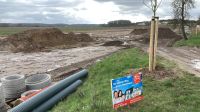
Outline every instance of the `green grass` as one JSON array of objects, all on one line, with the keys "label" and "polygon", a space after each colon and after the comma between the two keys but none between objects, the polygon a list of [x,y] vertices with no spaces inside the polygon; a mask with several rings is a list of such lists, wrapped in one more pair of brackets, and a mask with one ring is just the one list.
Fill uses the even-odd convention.
[{"label": "green grass", "polygon": [[200,47],[200,34],[197,36],[193,36],[191,37],[187,40],[181,40],[176,42],[174,46],[177,47],[183,46],[196,47]]},{"label": "green grass", "polygon": [[25,27],[0,27],[0,36],[5,36],[17,33],[25,30],[29,29],[31,28]]},{"label": "green grass", "polygon": [[[0,27],[0,36],[5,36],[17,33],[30,29],[43,28],[47,28],[45,27]],[[58,28],[64,32],[68,32],[81,31],[96,30],[103,29],[103,27],[99,27],[98,26],[94,27],[60,27]]]},{"label": "green grass", "polygon": [[[71,26],[67,27],[58,27],[61,31],[66,32],[81,32],[94,30],[98,30],[111,29],[111,27],[107,27],[95,26],[82,26],[84,27],[78,26]],[[24,31],[30,29],[43,28],[47,28],[45,27],[0,27],[0,36],[7,36],[13,34],[18,33],[22,31]]]},{"label": "green grass", "polygon": [[[84,80],[84,84],[78,88],[76,92],[72,94],[54,107],[51,111],[54,112],[116,112],[112,108],[112,106],[110,80],[111,79],[123,76],[128,71],[130,67],[134,66],[136,70],[141,66],[145,67],[148,66],[148,56],[144,53],[137,49],[129,49],[114,54],[99,62],[89,68],[89,74],[88,78]],[[176,77],[166,78],[161,80],[157,80],[152,77],[148,76],[143,76],[144,90],[144,100],[128,107],[119,108],[118,112],[200,112],[200,78],[193,76],[183,72],[183,76],[179,70]],[[159,65],[167,69],[168,70],[176,68],[175,64],[161,58],[159,58]]]}]

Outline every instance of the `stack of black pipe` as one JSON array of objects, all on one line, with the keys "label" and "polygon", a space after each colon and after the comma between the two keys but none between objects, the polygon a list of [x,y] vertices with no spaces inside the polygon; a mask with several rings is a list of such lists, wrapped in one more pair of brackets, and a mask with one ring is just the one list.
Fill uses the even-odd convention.
[{"label": "stack of black pipe", "polygon": [[63,80],[52,86],[51,86],[45,90],[38,94],[34,96],[28,100],[15,107],[8,112],[44,112],[49,110],[50,109],[57,103],[62,99],[69,95],[71,93],[75,91],[77,87],[81,85],[82,83],[81,79],[87,76],[88,75],[88,71],[85,69],[82,70],[72,75]]}]

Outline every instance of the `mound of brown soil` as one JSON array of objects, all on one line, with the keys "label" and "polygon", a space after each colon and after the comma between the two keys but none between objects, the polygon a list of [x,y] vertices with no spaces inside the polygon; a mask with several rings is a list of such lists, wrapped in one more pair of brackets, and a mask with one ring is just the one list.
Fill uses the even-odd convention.
[{"label": "mound of brown soil", "polygon": [[[163,44],[163,43],[168,46],[169,45],[170,45],[176,41],[181,39],[182,37],[179,35],[178,35],[169,28],[159,28],[158,37],[158,44]],[[130,34],[130,35],[133,39],[134,37],[136,41],[140,41],[142,43],[149,43],[150,29],[134,29]]]},{"label": "mound of brown soil", "polygon": [[141,35],[147,33],[148,33],[148,29],[135,29],[129,34],[134,35]]},{"label": "mound of brown soil", "polygon": [[73,34],[75,33],[71,32],[67,34],[66,33],[67,37],[72,37],[75,41],[82,42],[90,42],[94,40],[90,37],[90,35],[83,33],[77,34]]},{"label": "mound of brown soil", "polygon": [[[6,50],[16,52],[31,52],[40,51],[44,49],[44,48],[60,46],[65,45],[69,47],[81,41],[86,42],[93,40],[88,38],[90,38],[89,34],[87,37],[86,35],[88,34],[83,34],[80,36],[76,34],[72,33],[67,34],[61,33],[63,32],[56,28],[47,28],[45,29],[33,29],[22,32],[12,35],[11,35],[6,38],[0,40],[0,50]],[[82,39],[82,38],[86,38],[87,39]]]},{"label": "mound of brown soil", "polygon": [[116,41],[118,40],[114,41],[109,41],[104,43],[103,46],[120,46],[124,43],[121,41]]}]

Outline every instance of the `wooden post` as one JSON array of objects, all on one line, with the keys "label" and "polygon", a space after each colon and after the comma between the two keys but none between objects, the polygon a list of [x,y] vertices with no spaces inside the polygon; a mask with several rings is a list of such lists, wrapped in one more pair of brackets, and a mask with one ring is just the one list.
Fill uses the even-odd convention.
[{"label": "wooden post", "polygon": [[154,28],[155,22],[154,16],[151,21],[151,25],[150,34],[150,38],[149,51],[149,71],[153,71],[153,61],[154,63],[153,59],[154,60],[153,56],[154,50],[153,52],[154,48],[153,45],[154,47],[154,41],[153,43],[154,39],[155,32]]},{"label": "wooden post", "polygon": [[196,28],[196,36],[198,36],[198,29],[199,25],[197,25]]},{"label": "wooden post", "polygon": [[196,36],[198,36],[199,28],[200,30],[200,25],[197,25],[196,28]]},{"label": "wooden post", "polygon": [[157,50],[158,36],[158,32],[159,18],[157,17],[155,17],[155,32],[154,45],[154,59],[153,66],[153,70],[155,70],[156,66],[156,54]]}]

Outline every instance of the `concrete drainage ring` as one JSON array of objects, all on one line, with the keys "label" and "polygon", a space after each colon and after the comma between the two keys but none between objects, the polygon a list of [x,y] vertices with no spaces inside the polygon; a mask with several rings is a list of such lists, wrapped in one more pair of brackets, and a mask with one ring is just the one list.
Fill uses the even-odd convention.
[{"label": "concrete drainage ring", "polygon": [[28,90],[33,90],[42,89],[50,85],[51,83],[51,76],[48,74],[35,74],[37,75],[33,75],[27,78],[25,81],[26,86]]},{"label": "concrete drainage ring", "polygon": [[25,81],[25,77],[24,75],[20,75],[16,74],[16,75],[7,76],[2,78],[1,79],[3,87],[4,93],[4,95],[6,99],[10,99],[19,98],[24,91],[26,91]]},{"label": "concrete drainage ring", "polygon": [[6,77],[1,78],[2,83],[8,83],[12,84],[17,83],[23,83],[25,78],[24,75],[20,75],[16,74],[17,75],[4,76]]},{"label": "concrete drainage ring", "polygon": [[[3,92],[3,87],[2,84],[0,83],[0,90],[1,92],[0,92],[0,108],[2,108],[5,105],[4,92]],[[1,109],[0,110],[1,110]]]}]

